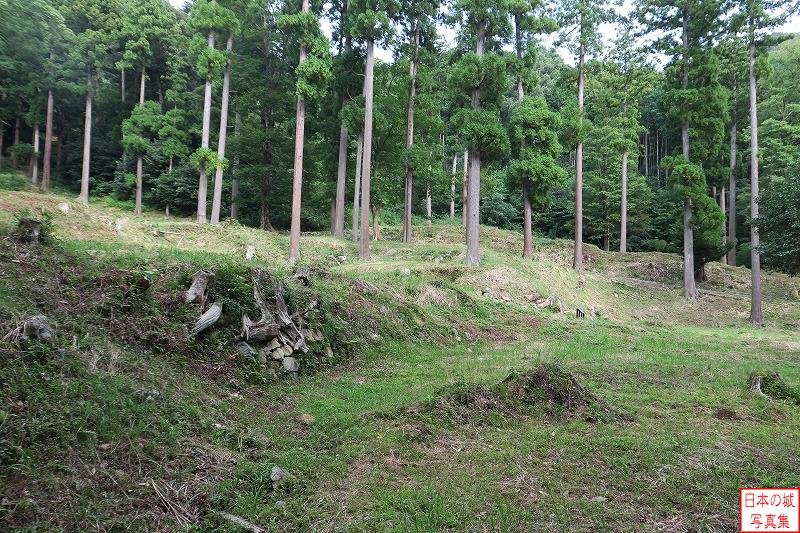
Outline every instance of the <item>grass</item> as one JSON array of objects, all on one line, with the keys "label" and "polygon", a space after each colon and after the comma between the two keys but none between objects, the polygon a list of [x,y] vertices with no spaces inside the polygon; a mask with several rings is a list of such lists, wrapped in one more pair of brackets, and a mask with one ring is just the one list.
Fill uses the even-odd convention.
[{"label": "grass", "polygon": [[[53,211],[57,243],[30,250],[0,236],[0,333],[4,334],[24,316],[44,311],[57,325],[57,347],[0,345],[0,524],[11,530],[239,531],[219,513],[232,513],[271,531],[729,531],[737,527],[739,486],[800,486],[800,410],[789,402],[772,401],[748,391],[750,371],[776,370],[789,386],[800,384],[797,279],[771,273],[765,277],[768,328],[755,329],[746,324],[746,270],[713,264],[700,302],[684,302],[674,275],[680,260],[666,254],[609,254],[593,249],[583,289],[569,267],[569,243],[539,240],[535,262],[517,259],[518,234],[485,229],[483,266],[470,270],[461,265],[460,227],[448,225],[415,228],[418,243],[375,242],[371,261],[358,261],[352,242],[312,234],[303,238],[303,261],[321,268],[312,284],[326,311],[315,318],[337,353],[335,364],[321,360],[297,379],[272,379],[261,369],[240,361],[231,345],[239,313],[251,305],[243,242],[257,245],[256,263],[284,276],[287,238],[226,223],[217,229],[153,215],[137,220],[115,207],[74,205],[66,216],[55,208],[65,199],[16,192],[0,194],[0,226],[13,223],[9,206]],[[603,423],[540,409],[458,414],[425,409],[457,386],[492,388],[512,372],[525,372],[545,363],[558,363],[622,416]],[[202,266],[221,274],[216,298],[225,298],[232,315],[212,334],[190,343],[182,333],[196,312],[178,301],[190,274]],[[595,308],[595,321],[533,309],[530,300],[557,293],[568,308]],[[289,483],[275,489],[268,475],[274,465],[290,471]],[[630,278],[656,280],[657,286],[631,287]],[[122,217],[129,219],[118,237],[112,227]]]}]

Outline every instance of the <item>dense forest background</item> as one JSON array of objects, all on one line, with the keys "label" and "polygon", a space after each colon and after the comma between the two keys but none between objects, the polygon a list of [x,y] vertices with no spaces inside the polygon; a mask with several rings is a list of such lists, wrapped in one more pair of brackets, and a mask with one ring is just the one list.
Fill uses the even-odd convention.
[{"label": "dense forest background", "polygon": [[[622,215],[627,214],[624,250],[682,252],[684,240],[682,210],[686,187],[672,175],[679,166],[684,122],[692,140],[691,161],[703,170],[702,193],[694,197],[696,269],[711,260],[749,266],[751,211],[749,36],[754,36],[759,119],[761,256],[766,267],[800,274],[800,36],[775,33],[766,23],[750,34],[754,2],[676,2],[672,7],[640,0],[626,18],[614,13],[611,5],[575,0],[551,6],[533,2],[457,2],[446,7],[433,0],[338,0],[323,4],[268,0],[199,0],[176,10],[165,0],[4,0],[0,5],[0,101],[2,167],[26,173],[37,184],[80,194],[84,174],[85,195],[135,211],[138,169],[143,208],[191,216],[198,209],[198,172],[220,188],[218,215],[267,230],[290,228],[299,102],[304,104],[301,225],[304,231],[335,230],[337,216],[350,236],[364,122],[364,74],[368,42],[376,42],[393,52],[393,62],[375,61],[370,200],[372,236],[380,239],[380,226],[402,224],[406,179],[414,175],[409,203],[415,224],[434,220],[461,224],[469,151],[480,144],[480,222],[505,228],[523,228],[527,196],[535,234],[571,239],[575,231],[576,149],[582,147],[583,240],[608,249],[620,249]],[[549,42],[586,58],[577,67],[566,63]],[[599,24],[613,20],[618,31],[612,43],[599,38]],[[452,47],[436,32],[443,26],[456,30]],[[578,103],[579,70],[585,73],[585,105]],[[623,161],[627,158],[626,209],[622,209]],[[337,180],[343,160],[345,180],[337,207]],[[473,52],[482,27],[485,57]],[[681,44],[681,19],[667,11],[672,8],[689,22]],[[475,87],[480,87],[481,108],[470,107]],[[333,29],[330,41],[321,31],[320,20]],[[784,2],[784,21],[797,7]],[[213,212],[213,190],[205,204]],[[409,117],[414,120],[409,144]]]}]

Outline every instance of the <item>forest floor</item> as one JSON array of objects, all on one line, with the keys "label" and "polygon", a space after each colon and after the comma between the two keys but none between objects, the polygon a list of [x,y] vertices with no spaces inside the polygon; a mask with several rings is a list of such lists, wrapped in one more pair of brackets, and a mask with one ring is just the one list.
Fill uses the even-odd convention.
[{"label": "forest floor", "polygon": [[[324,334],[335,355],[301,357],[300,377],[275,376],[240,358],[232,342],[242,310],[252,309],[249,269],[256,265],[287,276],[288,236],[227,223],[201,227],[186,219],[149,214],[141,218],[99,203],[87,207],[55,195],[0,191],[0,339],[30,314],[46,314],[56,330],[56,347],[0,340],[0,529],[23,530],[241,531],[230,515],[269,531],[729,531],[738,529],[739,486],[800,487],[800,406],[755,394],[747,388],[750,371],[777,371],[789,385],[800,386],[800,280],[772,272],[763,276],[766,328],[749,326],[749,270],[711,264],[698,301],[688,302],[681,295],[681,258],[671,254],[605,252],[587,245],[584,283],[571,269],[571,242],[537,239],[534,260],[520,259],[520,234],[482,227],[482,265],[464,267],[463,229],[457,223],[414,227],[416,243],[401,244],[398,227],[384,229],[385,240],[371,243],[372,259],[360,261],[355,243],[323,234],[304,234],[301,262],[313,266],[310,289],[289,282],[290,303],[310,290],[320,297],[320,312],[310,319]],[[595,411],[544,401],[521,405],[505,402],[497,392],[508,375],[555,363],[573,375],[591,394]],[[185,335],[198,313],[181,299],[192,273],[202,267],[217,273],[215,294],[227,310],[217,329],[192,341]],[[40,246],[22,245],[14,236],[15,212],[52,213],[52,240]],[[537,308],[535,302],[558,295],[565,312]],[[288,480],[274,485],[269,476],[275,465],[288,470]],[[256,258],[244,259],[249,244],[255,245]]]}]

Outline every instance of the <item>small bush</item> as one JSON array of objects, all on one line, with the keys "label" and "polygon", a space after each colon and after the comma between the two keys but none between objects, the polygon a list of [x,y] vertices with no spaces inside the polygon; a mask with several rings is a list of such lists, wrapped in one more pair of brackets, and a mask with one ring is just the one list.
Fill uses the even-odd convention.
[{"label": "small bush", "polygon": [[28,184],[28,178],[22,174],[16,173],[4,173],[0,175],[0,190],[8,190],[17,191],[26,189]]}]

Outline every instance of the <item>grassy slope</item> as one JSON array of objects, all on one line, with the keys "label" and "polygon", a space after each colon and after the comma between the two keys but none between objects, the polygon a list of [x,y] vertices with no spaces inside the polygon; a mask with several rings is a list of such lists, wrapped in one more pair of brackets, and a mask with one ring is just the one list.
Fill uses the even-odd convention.
[{"label": "grassy slope", "polygon": [[[56,211],[57,244],[29,254],[3,239],[0,279],[0,332],[28,313],[43,312],[56,319],[64,354],[24,353],[2,343],[0,445],[0,522],[15,527],[121,530],[175,530],[177,516],[189,516],[200,530],[234,529],[214,512],[224,510],[275,530],[530,530],[535,523],[543,530],[721,531],[735,528],[739,485],[800,485],[800,415],[797,408],[750,395],[745,379],[753,368],[775,368],[789,383],[800,384],[798,280],[771,273],[765,280],[767,329],[748,327],[748,270],[712,264],[701,301],[685,302],[679,292],[680,258],[663,254],[608,254],[591,247],[584,289],[569,268],[571,247],[562,241],[539,241],[534,262],[518,260],[519,235],[485,228],[483,266],[464,269],[461,229],[455,226],[416,227],[418,244],[400,245],[394,227],[385,232],[390,240],[374,244],[372,261],[357,262],[354,244],[320,234],[303,238],[304,260],[332,273],[315,284],[323,299],[340,301],[342,308],[364,309],[379,317],[368,325],[382,336],[373,340],[358,314],[332,330],[339,355],[356,358],[295,380],[257,382],[263,373],[238,363],[225,333],[187,344],[179,332],[191,319],[190,310],[171,304],[188,274],[200,265],[224,270],[234,282],[247,266],[242,258],[246,244],[256,244],[258,263],[284,273],[287,238],[233,225],[202,228],[182,219],[148,216],[139,221],[112,209],[73,207],[67,216]],[[632,420],[601,424],[535,414],[456,420],[415,409],[457,380],[492,385],[510,372],[557,360]],[[134,301],[120,316],[136,311],[145,318],[124,329],[110,310],[131,296],[98,287],[131,286],[144,276],[156,297]],[[0,225],[19,207],[53,210],[65,199],[24,193],[0,193]],[[579,306],[602,317],[594,322],[531,309],[529,299],[558,294],[570,311]],[[290,484],[273,492],[268,473],[274,464],[291,471]],[[376,295],[354,290],[353,280],[368,280],[380,290]],[[721,406],[736,413],[733,420],[718,418]],[[296,419],[301,412],[315,416],[309,427]],[[652,280],[657,283],[633,288],[631,278]],[[114,233],[115,220],[126,218],[120,237]],[[83,312],[69,313],[81,301]]]}]

